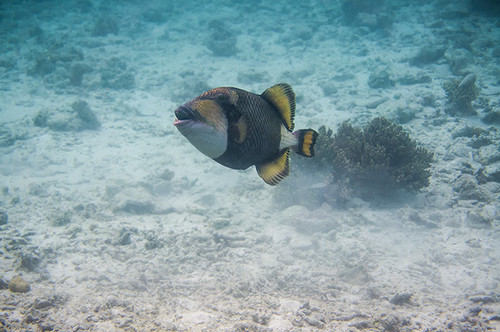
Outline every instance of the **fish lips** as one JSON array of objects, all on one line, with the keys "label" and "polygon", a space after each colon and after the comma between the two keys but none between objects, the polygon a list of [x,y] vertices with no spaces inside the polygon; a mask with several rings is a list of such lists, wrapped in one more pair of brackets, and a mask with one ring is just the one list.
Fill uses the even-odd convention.
[{"label": "fish lips", "polygon": [[173,123],[175,127],[180,128],[188,126],[188,125],[193,122],[190,120],[180,120],[176,118]]}]

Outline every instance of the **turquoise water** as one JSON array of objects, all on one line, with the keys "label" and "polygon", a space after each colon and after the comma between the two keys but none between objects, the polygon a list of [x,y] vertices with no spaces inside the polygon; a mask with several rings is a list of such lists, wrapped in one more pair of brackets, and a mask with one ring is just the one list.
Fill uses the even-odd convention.
[{"label": "turquoise water", "polygon": [[[409,331],[418,330],[482,330],[499,328],[499,201],[500,7],[497,1],[346,1],[81,1],[1,1],[0,6],[0,276],[0,330],[101,330],[269,331],[352,330]],[[274,188],[265,184],[252,167],[242,172],[223,167],[197,151],[173,126],[175,108],[203,92],[219,86],[236,87],[259,94],[280,81],[292,85],[296,95],[295,128],[324,128],[316,159],[307,160],[292,154],[289,176]],[[434,156],[423,172],[415,163],[406,164],[410,142],[386,170],[385,146],[353,138],[346,143],[361,142],[359,162],[345,161],[337,149],[341,138],[336,135],[345,121],[360,131],[380,116],[387,119]],[[29,292],[16,292],[6,288],[19,275],[30,284]],[[426,185],[400,185],[413,174]],[[337,145],[326,140],[328,129]]]}]

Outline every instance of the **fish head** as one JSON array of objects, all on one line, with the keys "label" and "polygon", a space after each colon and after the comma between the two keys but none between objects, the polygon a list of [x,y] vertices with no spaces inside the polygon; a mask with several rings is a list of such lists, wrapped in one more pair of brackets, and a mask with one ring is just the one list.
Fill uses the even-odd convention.
[{"label": "fish head", "polygon": [[228,121],[223,108],[216,99],[197,98],[182,105],[175,110],[175,114],[176,118],[173,125],[201,152],[211,158],[216,158],[222,155],[227,150],[228,134]]}]

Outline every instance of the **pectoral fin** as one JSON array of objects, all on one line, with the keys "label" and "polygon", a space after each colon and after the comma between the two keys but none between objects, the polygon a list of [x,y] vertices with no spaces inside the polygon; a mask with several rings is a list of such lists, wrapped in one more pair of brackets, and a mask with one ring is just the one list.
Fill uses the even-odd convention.
[{"label": "pectoral fin", "polygon": [[247,123],[244,116],[241,116],[239,120],[236,122],[235,127],[235,132],[234,139],[237,143],[241,144],[242,143],[246,140],[247,134]]}]

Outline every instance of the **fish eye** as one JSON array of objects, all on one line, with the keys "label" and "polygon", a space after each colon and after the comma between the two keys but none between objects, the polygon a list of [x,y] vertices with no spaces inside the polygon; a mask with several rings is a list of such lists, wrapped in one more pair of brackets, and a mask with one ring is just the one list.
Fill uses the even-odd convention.
[{"label": "fish eye", "polygon": [[222,92],[217,92],[213,97],[214,100],[218,101],[222,101],[227,99],[228,97],[226,93]]},{"label": "fish eye", "polygon": [[180,106],[176,111],[175,113],[177,118],[180,120],[185,120],[194,119],[195,117],[192,110],[183,106]]}]

